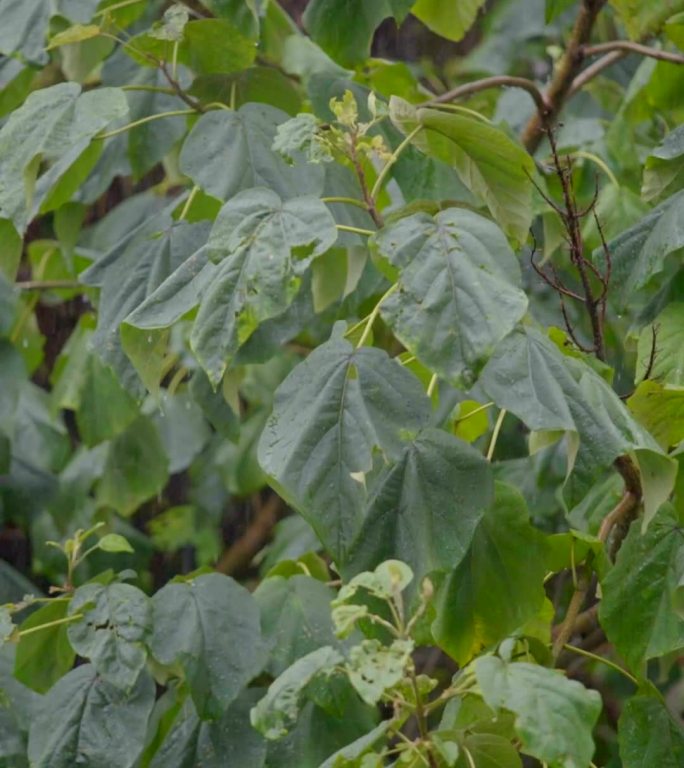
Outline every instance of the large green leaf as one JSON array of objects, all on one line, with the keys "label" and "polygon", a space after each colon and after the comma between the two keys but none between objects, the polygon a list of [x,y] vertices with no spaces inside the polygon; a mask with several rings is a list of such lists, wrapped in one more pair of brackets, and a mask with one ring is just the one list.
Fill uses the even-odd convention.
[{"label": "large green leaf", "polygon": [[678,444],[684,439],[684,387],[664,386],[654,381],[648,380],[640,383],[627,401],[630,410],[641,424],[646,427],[653,436],[661,445],[665,449]]},{"label": "large green leaf", "polygon": [[85,585],[77,589],[69,607],[69,616],[83,614],[83,619],[68,626],[68,636],[71,646],[80,656],[89,659],[102,679],[119,688],[130,691],[146,662],[147,654],[144,646],[151,629],[151,609],[148,598],[142,591],[131,585],[117,582],[106,585],[94,583]]},{"label": "large green leaf", "polygon": [[414,0],[375,0],[371,3],[361,0],[311,0],[306,9],[304,16],[304,23],[312,38],[334,59],[345,66],[360,62],[369,55],[371,42],[376,29],[385,18],[392,17],[400,22],[406,16]]},{"label": "large green leaf", "polygon": [[200,720],[191,699],[185,701],[165,738],[149,764],[149,768],[223,768],[230,766],[249,768],[261,768],[266,758],[266,742],[250,725],[250,710],[259,696],[259,690],[249,690],[244,692],[215,720],[208,722]]},{"label": "large green leaf", "polygon": [[[634,292],[645,287],[666,268],[667,257],[676,255],[684,246],[683,204],[684,192],[680,192],[668,198],[638,222],[608,243],[611,255],[612,272],[610,298],[623,308],[634,298]],[[594,260],[603,261],[602,249],[594,252]]]},{"label": "large green leaf", "polygon": [[207,113],[199,119],[183,144],[180,156],[180,169],[207,193],[222,200],[229,200],[239,191],[262,185],[284,198],[307,194],[320,195],[323,182],[323,171],[321,167],[304,164],[303,160],[291,167],[272,148],[278,125],[289,119],[289,115],[269,105],[250,103],[234,111],[219,110]]},{"label": "large green leaf", "polygon": [[219,269],[203,298],[193,329],[191,339],[192,347],[213,384],[217,385],[237,350],[254,332],[261,322],[277,316],[287,308],[299,290],[302,275],[313,259],[326,251],[336,241],[337,233],[333,219],[325,205],[319,200],[310,197],[292,198],[284,202],[274,192],[264,189],[255,189],[239,193],[222,207],[211,232],[208,245],[212,259],[219,264]]},{"label": "large green leaf", "polygon": [[297,575],[290,578],[270,577],[264,580],[255,591],[254,596],[261,612],[261,623],[263,635],[271,650],[267,667],[268,671],[276,677],[298,659],[322,646],[338,646],[331,618],[331,601],[336,594],[323,583],[309,576]]},{"label": "large green leaf", "polygon": [[610,0],[611,5],[616,9],[631,38],[635,40],[641,40],[659,32],[667,19],[680,11],[684,11],[684,2],[680,0],[660,0],[656,3],[646,2],[642,0]]},{"label": "large green leaf", "polygon": [[220,574],[207,574],[187,581],[167,584],[153,596],[153,632],[150,642],[150,648],[156,660],[161,664],[173,667],[177,665],[182,669],[199,715],[203,718],[219,717],[245,686],[264,666],[265,647],[261,639],[258,606],[247,590],[228,577]]},{"label": "large green leaf", "polygon": [[[67,635],[68,624],[58,623],[30,634],[22,638],[16,649],[14,674],[17,679],[32,689],[40,693],[45,693],[64,675],[73,667],[75,653],[69,642]],[[62,620],[66,617],[69,606],[69,601],[50,601],[35,611],[20,624],[20,631]]]},{"label": "large green leaf", "polygon": [[426,429],[405,446],[403,453],[393,465],[385,469],[375,482],[364,515],[364,522],[351,549],[345,571],[351,573],[372,569],[385,560],[395,558],[406,562],[414,570],[418,584],[422,577],[435,570],[449,570],[462,560],[470,545],[484,509],[491,503],[493,496],[493,479],[490,465],[477,450],[442,430]]},{"label": "large green leaf", "polygon": [[12,672],[14,665],[14,645],[5,643],[0,649],[0,764],[9,768],[25,768],[28,764],[26,757],[26,743],[28,731],[41,697],[18,681]]},{"label": "large green leaf", "polygon": [[[74,83],[62,83],[33,92],[21,107],[12,113],[0,130],[0,216],[10,219],[21,233],[57,186],[61,185],[61,195],[67,200],[84,179],[97,158],[99,144],[93,145],[94,151],[87,155],[87,165],[72,168],[85,152],[94,136],[113,121],[126,115],[128,107],[124,93],[116,88],[99,88],[82,94],[80,86]],[[45,172],[39,173],[43,163],[49,166]]]},{"label": "large green leaf", "polygon": [[567,431],[579,439],[579,449],[571,447],[569,454],[572,467],[574,454],[577,449],[576,472],[578,483],[587,485],[599,469],[608,467],[621,454],[633,451],[642,469],[646,521],[650,520],[671,492],[676,472],[674,464],[662,451],[651,435],[637,423],[609,385],[582,360],[563,355],[553,343],[531,328],[514,331],[499,347],[483,371],[480,383],[491,399],[517,416],[532,430]]},{"label": "large green leaf", "polygon": [[619,742],[623,768],[650,768],[654,766],[661,768],[679,768],[684,762],[684,731],[679,723],[675,722],[660,698],[655,696],[638,695],[629,699],[626,703],[619,720]]},{"label": "large green leaf", "polygon": [[680,533],[680,521],[672,508],[666,505],[658,513],[645,533],[640,532],[638,522],[633,523],[617,557],[616,563],[602,582],[602,599],[599,609],[601,623],[608,637],[628,664],[637,671],[644,661],[664,655],[684,645],[684,621],[674,610],[675,593],[684,575],[684,540]]},{"label": "large green leaf", "polygon": [[152,678],[142,672],[131,692],[126,693],[101,679],[91,664],[85,664],[71,671],[56,684],[43,699],[29,731],[28,755],[31,766],[38,768],[71,768],[84,763],[93,768],[134,768],[144,747],[148,719],[154,703],[155,690]]},{"label": "large green leaf", "polygon": [[495,710],[504,709],[516,715],[515,729],[523,744],[523,750],[548,764],[550,768],[582,768],[588,766],[594,751],[592,731],[601,711],[601,696],[595,691],[586,689],[579,682],[567,679],[562,673],[531,663],[507,663],[495,656],[485,656],[476,660],[474,664],[477,680],[486,703]]},{"label": "large green leaf", "polygon": [[373,450],[378,449],[391,458],[398,458],[402,450],[402,438],[409,439],[428,423],[430,407],[419,380],[380,350],[372,348],[355,349],[346,340],[335,338],[316,349],[294,369],[276,392],[273,414],[266,425],[259,446],[259,462],[283,496],[307,518],[325,545],[338,561],[344,562],[363,521],[363,512],[366,495],[365,476],[373,468]]},{"label": "large green leaf", "polygon": [[455,3],[450,0],[417,0],[411,10],[412,14],[422,21],[427,27],[437,34],[450,40],[457,41],[461,40],[473,24],[480,9],[484,4],[484,0],[465,0]]},{"label": "large green leaf", "polygon": [[546,546],[543,536],[530,523],[524,500],[516,489],[498,483],[494,501],[486,511],[474,534],[469,550],[443,584],[438,595],[437,617],[433,624],[433,632],[437,643],[462,665],[486,647],[500,641],[537,614],[544,600],[543,582],[546,566]]},{"label": "large green leaf", "polygon": [[515,326],[527,309],[527,299],[520,287],[520,270],[516,259],[500,229],[489,220],[468,210],[452,208],[432,217],[422,212],[402,219],[378,232],[372,241],[380,257],[389,262],[388,268],[398,272],[399,290],[384,301],[380,313],[405,346],[431,369],[458,385],[471,383],[496,346]]}]

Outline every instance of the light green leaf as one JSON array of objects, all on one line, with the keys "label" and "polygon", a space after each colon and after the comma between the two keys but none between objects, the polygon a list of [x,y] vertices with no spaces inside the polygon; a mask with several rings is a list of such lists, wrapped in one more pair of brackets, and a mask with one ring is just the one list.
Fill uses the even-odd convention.
[{"label": "light green leaf", "polygon": [[264,764],[266,753],[266,742],[250,725],[250,710],[259,696],[259,691],[250,689],[240,694],[216,720],[201,721],[190,698],[185,700],[169,731],[149,764],[149,768],[224,768],[228,765],[247,768],[261,768]]},{"label": "light green leaf", "polygon": [[189,13],[187,8],[179,3],[175,3],[164,11],[162,19],[154,24],[149,34],[153,38],[161,40],[178,41],[182,41],[184,28],[189,20]]},{"label": "light green leaf", "polygon": [[85,664],[71,671],[56,684],[43,699],[29,731],[28,758],[33,768],[69,768],[87,761],[89,765],[111,768],[134,768],[145,744],[147,722],[154,704],[155,690],[152,678],[142,672],[131,692],[126,693],[100,678],[91,664]]},{"label": "light green leaf", "polygon": [[494,656],[484,656],[474,662],[475,673],[484,699],[489,706],[496,710],[508,710],[516,716],[515,729],[523,744],[524,751],[548,763],[549,768],[586,768],[594,753],[592,731],[601,711],[601,696],[595,691],[586,689],[579,682],[567,679],[563,673],[530,663],[507,663]]},{"label": "light green leaf", "polygon": [[664,449],[677,445],[684,439],[684,387],[664,386],[655,381],[648,380],[641,382],[627,401],[627,405],[638,421],[648,430]]},{"label": "light green leaf", "polygon": [[484,0],[461,0],[455,3],[450,0],[418,0],[412,8],[411,13],[423,22],[430,30],[447,39],[458,42],[463,38],[475,21],[479,10],[484,4]]},{"label": "light green leaf", "polygon": [[[67,634],[68,624],[64,623],[30,633],[21,639],[16,650],[14,674],[18,680],[39,693],[46,693],[62,676],[67,674],[73,665],[75,654],[68,640]],[[23,631],[66,618],[69,605],[68,601],[58,600],[47,603],[39,608],[20,624],[19,630]]]},{"label": "light green leaf", "polygon": [[679,532],[680,521],[670,506],[665,504],[657,514],[645,533],[641,534],[639,522],[633,523],[617,557],[616,563],[602,582],[602,599],[599,608],[600,621],[609,639],[628,664],[637,672],[646,660],[664,655],[684,645],[684,620],[675,612],[673,604],[677,588],[684,573],[684,540]]},{"label": "light green leaf", "polygon": [[432,628],[437,643],[463,666],[483,649],[503,639],[537,614],[544,600],[543,580],[545,575],[547,548],[542,534],[531,525],[524,501],[517,489],[498,483],[494,501],[485,512],[468,551],[440,588],[437,599],[437,616]]},{"label": "light green leaf", "polygon": [[649,378],[665,385],[684,386],[684,303],[674,302],[667,305],[651,324],[645,327],[639,336],[635,379],[641,378],[650,368]]},{"label": "light green leaf", "polygon": [[490,465],[479,452],[442,430],[426,429],[407,445],[395,464],[385,469],[374,483],[364,514],[364,522],[351,549],[344,572],[354,573],[372,568],[387,558],[396,558],[405,562],[414,570],[418,584],[430,571],[451,569],[462,559],[469,547],[483,512],[493,499],[493,478]]},{"label": "light green leaf", "polygon": [[265,647],[261,639],[258,606],[247,590],[226,576],[217,573],[198,576],[188,581],[168,584],[156,593],[152,599],[153,611],[153,632],[149,645],[152,654],[160,664],[173,667],[177,665],[182,669],[199,715],[202,719],[219,717],[245,686],[263,668]]},{"label": "light green leaf", "polygon": [[684,762],[684,732],[680,724],[675,722],[660,697],[643,695],[637,695],[627,700],[619,720],[618,737],[623,768],[650,768],[654,766],[661,768],[679,768]]},{"label": "light green leaf", "polygon": [[684,184],[684,126],[679,126],[666,136],[660,145],[653,150],[646,160],[643,179],[642,194],[645,200],[651,200],[660,196],[667,190],[670,194],[679,190]]},{"label": "light green leaf", "polygon": [[309,194],[320,195],[322,188],[323,168],[304,164],[304,157],[294,166],[289,165],[272,148],[278,125],[288,120],[289,115],[267,104],[246,104],[235,111],[219,110],[206,113],[197,121],[182,147],[179,163],[181,171],[188,176],[207,193],[222,200],[230,200],[238,191],[261,186],[266,187],[284,199],[299,195]]},{"label": "light green leaf", "polygon": [[527,309],[527,299],[520,286],[520,271],[517,261],[504,236],[495,224],[481,216],[465,209],[451,208],[434,217],[421,213],[401,219],[378,232],[371,241],[380,258],[389,262],[387,268],[398,271],[398,290],[381,304],[381,315],[406,347],[431,369],[457,385],[470,385],[496,346],[515,326]]},{"label": "light green leaf", "polygon": [[362,757],[374,747],[385,735],[391,724],[391,720],[384,720],[372,730],[336,752],[321,764],[319,768],[336,768],[340,765],[344,766]]},{"label": "light green leaf", "polygon": [[98,544],[99,549],[106,552],[115,553],[133,553],[134,551],[127,539],[119,534],[112,533],[104,535],[99,541]]},{"label": "light green leaf", "polygon": [[99,36],[101,31],[99,26],[95,25],[85,25],[77,24],[57,34],[50,39],[50,43],[46,50],[50,50],[65,45],[73,44]]},{"label": "light green leaf", "polygon": [[409,438],[427,424],[431,408],[419,380],[380,350],[366,347],[356,350],[345,340],[333,339],[317,348],[293,370],[276,392],[274,410],[265,428],[259,445],[258,456],[261,466],[284,496],[305,516],[338,562],[344,562],[361,526],[366,495],[365,476],[373,467],[373,450],[377,448],[394,460],[401,454],[403,436]]},{"label": "light green leaf", "polygon": [[317,43],[334,59],[344,66],[348,66],[364,60],[370,53],[370,47],[373,35],[376,29],[385,18],[393,17],[400,23],[408,12],[414,0],[375,0],[371,3],[361,0],[312,0],[307,6],[304,16],[304,24],[313,39]]},{"label": "light green leaf", "polygon": [[213,384],[218,384],[239,347],[252,335],[261,322],[278,315],[289,306],[300,287],[302,275],[313,259],[326,251],[336,241],[337,233],[333,218],[322,201],[310,197],[292,198],[283,202],[274,192],[264,189],[255,189],[239,193],[222,207],[211,232],[208,245],[212,260],[219,263],[219,270],[203,298],[191,335],[191,345]]},{"label": "light green leaf", "polygon": [[321,647],[298,660],[271,684],[266,694],[251,711],[251,724],[268,739],[278,739],[285,735],[297,717],[305,689],[314,678],[320,674],[329,673],[344,660],[337,650],[329,647]]},{"label": "light green leaf", "polygon": [[148,598],[143,592],[132,585],[114,582],[108,585],[93,583],[77,588],[69,607],[69,616],[83,614],[83,619],[69,625],[67,634],[72,647],[81,656],[89,659],[100,677],[112,685],[127,691],[132,688],[145,664],[147,653],[144,645],[151,630],[151,611]]},{"label": "light green leaf", "polygon": [[[553,343],[531,328],[517,330],[500,346],[483,371],[480,384],[492,400],[517,416],[532,430],[564,430],[579,436],[579,448],[575,464],[575,481],[588,490],[598,469],[609,467],[617,456],[633,451],[642,471],[646,523],[650,520],[671,491],[675,476],[674,466],[649,433],[637,423],[607,382],[581,360],[563,355]],[[569,470],[573,465],[571,453]]]},{"label": "light green leaf", "polygon": [[[69,185],[71,192],[75,191],[83,177],[83,171],[89,171],[98,156],[100,145],[94,145],[88,157],[89,168],[79,168],[78,173],[71,170],[88,148],[92,138],[113,121],[126,115],[128,108],[124,92],[113,88],[99,88],[83,93],[76,83],[62,83],[31,93],[22,106],[13,112],[0,130],[0,216],[11,219],[21,233],[61,181]],[[38,173],[42,164],[48,164],[49,168],[43,173]],[[63,187],[61,194],[68,199],[67,189]]]},{"label": "light green leaf", "polygon": [[125,431],[114,438],[109,447],[102,477],[98,488],[97,499],[100,505],[111,506],[123,515],[131,515],[140,504],[160,492],[168,479],[168,461],[156,427],[148,417],[140,416]]},{"label": "light green leaf", "polygon": [[401,639],[394,639],[388,646],[375,639],[367,639],[350,649],[345,667],[350,681],[362,699],[369,704],[377,704],[384,693],[399,683],[405,676],[408,665],[412,663],[411,655],[414,649],[413,640]]},{"label": "light green leaf", "polygon": [[276,677],[298,659],[322,646],[338,647],[339,643],[335,635],[331,618],[331,602],[335,593],[321,581],[304,575],[298,575],[290,578],[270,577],[261,582],[254,595],[261,612],[261,622],[263,637],[271,649],[267,670]]}]

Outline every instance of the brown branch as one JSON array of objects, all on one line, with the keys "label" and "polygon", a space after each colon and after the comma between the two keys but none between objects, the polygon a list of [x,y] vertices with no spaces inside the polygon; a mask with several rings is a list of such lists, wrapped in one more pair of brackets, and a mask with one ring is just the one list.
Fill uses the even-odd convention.
[{"label": "brown branch", "polygon": [[627,53],[623,51],[614,51],[607,54],[581,71],[573,80],[568,93],[568,99],[580,90],[589,82],[606,69],[625,57]]},{"label": "brown branch", "polygon": [[350,158],[359,183],[363,199],[367,209],[376,226],[381,229],[383,225],[383,218],[377,208],[376,203],[369,189],[364,170],[357,152],[356,136],[353,132],[350,137]]},{"label": "brown branch", "polygon": [[582,50],[583,56],[590,57],[618,51],[626,55],[632,53],[646,57],[677,64],[684,64],[684,55],[661,50],[657,49],[635,42],[623,40],[616,40],[597,44],[583,46]]},{"label": "brown branch", "polygon": [[607,0],[583,0],[569,41],[567,46],[544,97],[548,112],[544,115],[534,114],[526,125],[522,135],[522,142],[530,153],[534,153],[541,142],[546,128],[553,123],[563,106],[576,76],[579,72],[585,57],[583,49],[588,42],[598,14],[605,4]]},{"label": "brown branch", "polygon": [[159,60],[158,65],[160,70],[176,95],[185,103],[193,109],[199,112],[206,112],[200,101],[188,95],[183,89],[179,82],[172,75],[169,71],[166,62]]},{"label": "brown branch", "polygon": [[606,544],[613,528],[617,524],[634,509],[638,502],[636,496],[630,491],[625,491],[619,502],[604,518],[599,529],[598,536],[599,540]]},{"label": "brown branch", "polygon": [[447,103],[473,94],[485,90],[501,87],[514,87],[527,91],[534,101],[538,111],[542,116],[547,114],[549,107],[543,94],[533,81],[525,78],[510,76],[492,76],[461,85],[424,103],[420,106],[427,107],[437,104]]},{"label": "brown branch", "polygon": [[590,585],[590,579],[586,568],[582,567],[578,572],[576,587],[570,600],[566,614],[563,620],[556,630],[553,645],[553,657],[556,662],[566,644],[574,632],[575,623],[579,615]]},{"label": "brown branch", "polygon": [[215,567],[218,572],[228,575],[239,572],[248,567],[254,557],[263,547],[268,540],[277,521],[282,514],[283,506],[281,499],[273,492],[263,504],[257,494],[254,498],[255,515],[250,522],[246,531],[224,551],[217,562]]}]

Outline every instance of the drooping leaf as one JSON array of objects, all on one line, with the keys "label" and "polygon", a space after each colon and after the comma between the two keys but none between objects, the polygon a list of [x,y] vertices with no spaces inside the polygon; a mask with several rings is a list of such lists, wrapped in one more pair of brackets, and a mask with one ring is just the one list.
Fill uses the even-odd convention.
[{"label": "drooping leaf", "polygon": [[219,717],[245,686],[263,668],[265,651],[260,632],[258,606],[247,590],[228,577],[220,574],[205,574],[184,582],[167,584],[152,597],[153,615],[153,632],[149,645],[154,658],[162,665],[178,665],[182,668],[198,713],[202,719]]},{"label": "drooping leaf", "polygon": [[490,221],[468,210],[451,208],[433,217],[420,213],[404,218],[380,231],[372,240],[381,259],[387,260],[398,273],[399,290],[382,302],[381,314],[405,346],[430,368],[456,384],[471,383],[494,348],[513,328],[526,311],[527,299],[520,287],[520,273],[517,261],[501,231]]},{"label": "drooping leaf", "polygon": [[484,648],[502,640],[537,614],[542,605],[544,597],[543,580],[546,568],[546,546],[543,536],[530,523],[523,497],[509,485],[497,484],[495,500],[485,512],[475,532],[471,545],[457,566],[441,586],[437,600],[437,616],[432,628],[437,643],[463,666]]},{"label": "drooping leaf", "polygon": [[261,612],[261,623],[263,635],[271,650],[267,669],[276,677],[298,659],[322,646],[336,647],[338,643],[331,620],[331,602],[335,593],[321,581],[304,575],[297,575],[290,578],[269,577],[260,584],[254,595]]},{"label": "drooping leaf", "polygon": [[666,654],[684,645],[684,621],[674,610],[675,593],[684,574],[684,540],[680,533],[680,521],[671,507],[665,504],[656,515],[646,532],[641,534],[639,522],[633,523],[617,557],[615,565],[602,581],[602,598],[599,608],[600,621],[608,637],[620,654],[631,667],[638,671],[643,662]]},{"label": "drooping leaf", "polygon": [[495,710],[505,709],[516,716],[515,729],[523,744],[524,751],[547,763],[552,768],[580,768],[589,764],[594,752],[592,731],[601,711],[601,696],[595,691],[586,689],[579,682],[566,678],[563,673],[530,663],[507,663],[495,656],[483,656],[475,661],[474,668],[483,697],[487,704]]},{"label": "drooping leaf", "polygon": [[371,42],[375,30],[385,18],[392,17],[401,23],[413,3],[413,0],[376,0],[372,4],[361,0],[313,0],[307,6],[304,16],[304,24],[314,41],[320,45],[330,56],[344,66],[352,65],[364,59],[369,55]]},{"label": "drooping leaf", "polygon": [[660,698],[646,695],[636,695],[627,701],[620,717],[618,732],[620,754],[624,768],[648,768],[656,765],[660,768],[678,768],[684,761],[684,732],[680,724],[675,722]]},{"label": "drooping leaf", "polygon": [[[126,115],[128,108],[124,93],[118,89],[101,88],[82,93],[80,86],[75,83],[62,83],[33,92],[23,105],[12,113],[0,130],[0,215],[11,220],[21,233],[57,187],[61,185],[60,195],[67,200],[84,179],[97,158],[100,148],[96,143],[89,155],[86,151],[93,137],[113,121]],[[86,154],[86,164],[74,170],[73,166]],[[41,164],[49,164],[48,170],[40,174]]]},{"label": "drooping leaf", "polygon": [[252,768],[262,768],[266,755],[266,742],[250,725],[250,710],[260,695],[258,690],[249,690],[240,694],[216,720],[201,721],[190,698],[186,700],[177,715],[170,730],[149,764],[150,768],[195,768],[200,765],[204,768],[224,768],[227,764]]},{"label": "drooping leaf", "polygon": [[140,590],[132,585],[115,582],[107,585],[94,583],[85,585],[77,589],[69,607],[69,616],[83,614],[83,619],[70,625],[67,632],[70,644],[79,655],[90,660],[99,676],[112,685],[127,691],[132,688],[146,662],[147,654],[144,646],[151,629],[151,608],[147,596]]},{"label": "drooping leaf", "polygon": [[463,38],[475,21],[479,10],[484,4],[484,0],[466,0],[456,3],[452,3],[447,0],[418,0],[411,9],[411,13],[423,22],[427,27],[440,36],[457,42]]},{"label": "drooping leaf", "polygon": [[280,110],[265,104],[247,104],[234,111],[219,110],[206,113],[197,122],[183,144],[180,156],[180,169],[207,193],[222,200],[229,200],[239,191],[256,187],[266,187],[284,199],[299,195],[311,194],[318,195],[322,191],[323,169],[303,164],[289,165],[272,148],[278,125],[288,120],[290,116]]},{"label": "drooping leaf", "polygon": [[493,479],[490,465],[479,452],[442,430],[426,429],[405,447],[399,459],[382,473],[374,483],[364,514],[364,522],[351,549],[344,572],[353,573],[371,569],[389,558],[401,559],[413,569],[418,583],[431,571],[451,569],[462,560],[469,547],[483,512],[493,499]]},{"label": "drooping leaf", "polygon": [[92,664],[85,664],[71,671],[55,684],[43,699],[29,730],[28,756],[30,764],[36,768],[68,768],[85,763],[98,768],[134,768],[144,747],[148,719],[154,703],[154,684],[152,678],[143,671],[130,693],[110,685],[98,676]]},{"label": "drooping leaf", "polygon": [[[654,440],[634,419],[607,382],[580,360],[563,355],[555,345],[536,331],[528,328],[515,331],[495,353],[483,371],[480,383],[491,399],[517,416],[532,430],[568,431],[579,438],[576,463],[579,483],[586,482],[599,467],[608,468],[617,456],[633,451],[642,468],[642,482],[644,487],[646,522],[651,519],[660,505],[667,499],[674,481],[673,465]],[[569,454],[572,463],[574,449]]]},{"label": "drooping leaf", "polygon": [[193,349],[213,384],[218,384],[235,352],[252,334],[260,323],[283,312],[292,301],[299,288],[302,274],[314,258],[325,252],[336,240],[337,234],[332,216],[322,202],[310,197],[292,198],[284,202],[273,192],[264,188],[242,192],[234,197],[222,208],[211,232],[208,245],[212,259],[219,264],[219,269],[203,299],[192,331],[191,342]]},{"label": "drooping leaf", "polygon": [[303,514],[338,561],[344,561],[361,526],[366,495],[365,476],[372,468],[372,453],[375,448],[396,459],[402,451],[402,436],[409,438],[427,423],[430,407],[419,380],[380,350],[372,348],[355,349],[345,340],[334,339],[319,347],[293,370],[276,392],[274,410],[264,430],[259,446],[259,462],[284,497]]},{"label": "drooping leaf", "polygon": [[[39,693],[45,693],[64,675],[72,668],[75,653],[69,642],[67,635],[68,624],[58,624],[29,634],[22,638],[16,649],[14,675],[18,680]],[[20,624],[20,631],[54,622],[58,622],[66,617],[69,606],[68,601],[50,601],[34,612]]]}]

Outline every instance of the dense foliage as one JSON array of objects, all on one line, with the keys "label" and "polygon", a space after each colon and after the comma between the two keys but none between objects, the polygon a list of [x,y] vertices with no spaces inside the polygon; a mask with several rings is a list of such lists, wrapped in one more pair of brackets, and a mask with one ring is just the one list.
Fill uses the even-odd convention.
[{"label": "dense foliage", "polygon": [[272,0],[0,0],[0,604],[0,766],[115,768],[522,768],[680,768],[684,763],[684,676],[684,483],[678,469],[684,450],[684,4],[679,0],[311,0],[307,4]]}]

